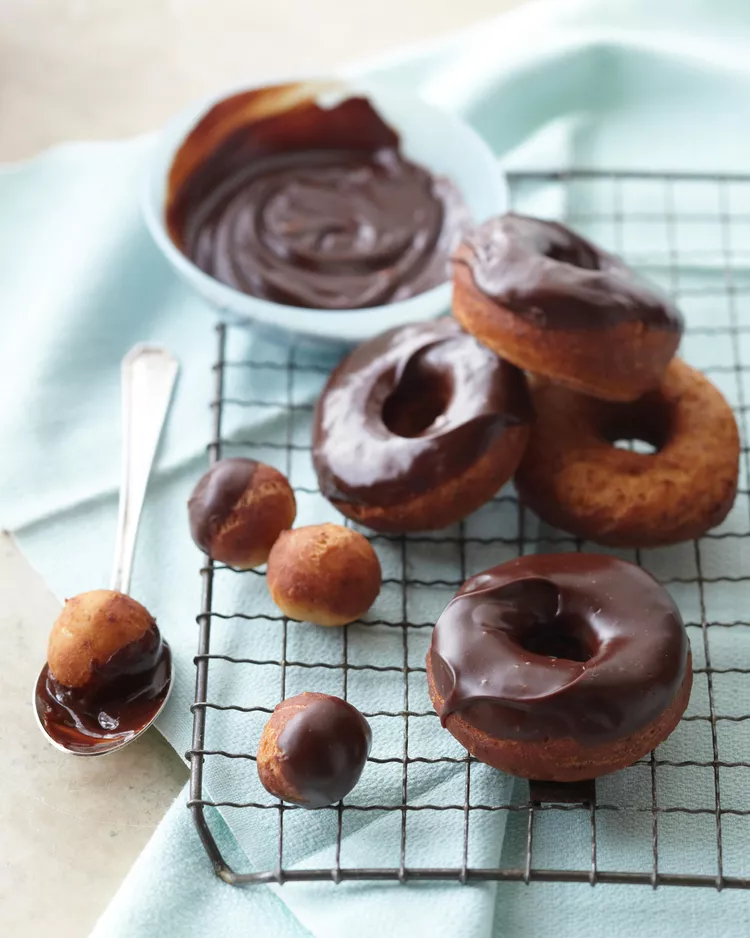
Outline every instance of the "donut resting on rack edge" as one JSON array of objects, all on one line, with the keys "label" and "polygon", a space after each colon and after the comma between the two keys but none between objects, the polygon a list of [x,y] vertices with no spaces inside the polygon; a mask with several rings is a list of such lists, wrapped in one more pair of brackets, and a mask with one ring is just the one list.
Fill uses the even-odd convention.
[{"label": "donut resting on rack edge", "polygon": [[292,527],[296,514],[296,503],[293,491],[286,477],[275,468],[252,459],[236,457],[219,460],[199,480],[188,502],[189,520],[192,537],[197,546],[213,559],[240,569],[250,569],[266,562],[271,548],[282,531]]},{"label": "donut resting on rack edge", "polygon": [[475,758],[511,774],[534,779],[563,782],[589,779],[624,768],[642,758],[674,730],[688,703],[692,681],[690,646],[679,612],[668,593],[645,570],[612,557],[573,553],[522,557],[469,578],[437,621],[426,663],[429,694],[443,725]]},{"label": "donut resting on rack edge", "polygon": [[466,330],[503,358],[525,370],[590,395],[607,400],[632,401],[656,385],[678,346],[684,323],[678,310],[655,288],[638,278],[621,260],[605,252],[560,224],[513,214],[490,220],[470,231],[454,254],[454,283],[453,314]]},{"label": "donut resting on rack edge", "polygon": [[524,375],[464,332],[455,321],[447,318],[438,321],[406,325],[389,331],[359,346],[334,370],[318,402],[314,421],[313,460],[322,494],[344,515],[376,531],[397,532],[439,529],[456,522],[485,503],[512,476],[526,446],[532,414]]},{"label": "donut resting on rack edge", "polygon": [[[723,521],[735,501],[739,468],[739,436],[734,414],[723,396],[706,377],[677,358],[669,366],[658,387],[631,404],[599,401],[540,380],[531,380],[537,419],[515,479],[520,498],[549,524],[600,544],[622,547],[648,547],[663,546],[698,537]],[[642,439],[656,448],[653,454],[633,452],[613,446],[617,440]]]},{"label": "donut resting on rack edge", "polygon": [[271,794],[283,800],[308,808],[319,808],[338,802],[352,790],[359,780],[369,754],[372,736],[369,723],[355,707],[340,698],[321,693],[304,692],[277,705],[262,733],[257,754],[257,767],[260,781]]}]

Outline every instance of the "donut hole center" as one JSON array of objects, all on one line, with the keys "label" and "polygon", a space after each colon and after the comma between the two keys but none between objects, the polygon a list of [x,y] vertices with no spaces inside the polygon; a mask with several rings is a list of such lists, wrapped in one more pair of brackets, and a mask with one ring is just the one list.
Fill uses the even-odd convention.
[{"label": "donut hole center", "polygon": [[612,445],[616,448],[645,455],[652,455],[658,452],[658,447],[646,440],[635,438],[624,438],[612,441]]},{"label": "donut hole center", "polygon": [[567,242],[550,241],[545,252],[545,256],[555,261],[586,270],[599,270],[599,260],[595,253],[590,250],[583,244],[571,241]]},{"label": "donut hole center", "polygon": [[671,435],[672,427],[672,408],[657,394],[649,394],[635,402],[624,404],[612,404],[601,428],[602,435],[613,447],[644,455],[654,455],[663,449]]},{"label": "donut hole center", "polygon": [[385,400],[382,411],[383,422],[390,432],[400,437],[411,438],[419,436],[427,431],[446,411],[452,398],[453,388],[451,377],[443,371],[430,366],[429,362],[420,357],[415,357],[407,366],[397,386]]},{"label": "donut hole center", "polygon": [[594,631],[586,622],[578,618],[561,616],[550,622],[538,622],[531,626],[519,639],[519,643],[525,650],[534,654],[555,659],[563,659],[578,662],[587,662],[595,655],[598,644]]}]

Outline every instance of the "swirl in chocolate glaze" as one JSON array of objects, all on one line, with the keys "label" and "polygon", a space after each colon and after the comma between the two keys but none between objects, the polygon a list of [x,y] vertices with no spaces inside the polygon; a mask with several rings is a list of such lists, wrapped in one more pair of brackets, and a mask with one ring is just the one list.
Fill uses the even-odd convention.
[{"label": "swirl in chocolate glaze", "polygon": [[58,682],[45,664],[36,686],[37,710],[49,735],[69,750],[81,753],[90,753],[111,748],[112,744],[129,739],[150,722],[169,691],[171,668],[171,650],[162,638],[158,627],[154,625],[135,640],[122,647],[105,662],[93,668],[88,683],[78,688],[68,687]]},{"label": "swirl in chocolate glaze", "polygon": [[372,736],[369,724],[356,708],[340,698],[320,693],[305,693],[294,699],[304,705],[286,722],[277,739],[277,746],[284,763],[284,775],[299,797],[299,803],[311,809],[336,803],[353,789],[360,777],[370,750]]},{"label": "swirl in chocolate glaze", "polygon": [[435,687],[442,699],[441,722],[457,710],[472,725],[498,738],[530,741],[572,737],[584,745],[596,745],[634,732],[655,720],[674,699],[684,678],[689,644],[680,614],[668,593],[643,569],[609,556],[573,553],[522,557],[470,578],[443,612],[435,626],[429,657]]},{"label": "swirl in chocolate glaze", "polygon": [[305,97],[305,86],[287,85],[246,92],[220,102],[195,127],[176,156],[170,179],[167,223],[173,240],[203,271],[238,290],[279,303],[321,309],[365,308],[403,300],[449,280],[449,258],[470,218],[457,188],[447,179],[438,178],[401,156],[398,135],[383,121],[366,98],[353,97],[327,109],[315,103],[314,96]]},{"label": "swirl in chocolate glaze", "polygon": [[401,326],[357,347],[332,374],[317,404],[313,441],[313,460],[322,493],[330,499],[381,506],[397,505],[462,474],[479,459],[507,426],[528,423],[531,413],[524,375],[466,334],[453,319]]},{"label": "swirl in chocolate glaze", "polygon": [[559,223],[510,213],[485,222],[465,236],[454,257],[454,262],[468,265],[478,289],[507,309],[540,328],[568,330],[610,328],[624,322],[640,321],[646,328],[683,331],[683,319],[676,307],[653,286],[644,282],[618,258],[604,251]]}]

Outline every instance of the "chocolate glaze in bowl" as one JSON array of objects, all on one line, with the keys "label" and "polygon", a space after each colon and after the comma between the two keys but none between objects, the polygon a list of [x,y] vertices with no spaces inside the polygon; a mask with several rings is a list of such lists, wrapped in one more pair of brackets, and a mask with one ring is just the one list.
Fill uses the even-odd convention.
[{"label": "chocolate glaze in bowl", "polygon": [[[247,293],[216,278],[188,257],[174,240],[175,224],[168,224],[164,209],[206,155],[206,146],[190,153],[184,148],[192,133],[212,113],[220,116],[223,128],[214,139],[211,123],[206,128],[211,146],[232,133],[232,122],[221,109],[226,105],[235,114],[237,99],[260,109],[263,121],[280,110],[313,111],[316,105],[331,115],[342,102],[360,110],[363,98],[380,118],[369,152],[379,154],[365,172],[388,174],[392,169],[394,131],[400,139],[402,163],[395,166],[396,181],[412,183],[421,175],[413,169],[420,167],[431,176],[449,178],[463,196],[473,221],[480,221],[506,207],[506,187],[495,158],[483,140],[463,121],[407,94],[367,86],[365,82],[307,81],[274,86],[272,95],[258,98],[247,87],[233,90],[195,106],[169,124],[155,147],[145,194],[144,209],[147,224],[157,244],[180,276],[226,317],[252,324],[277,339],[291,336],[320,344],[350,345],[403,322],[431,318],[448,309],[452,290],[449,280],[437,284],[417,293],[419,264],[412,264],[416,252],[408,252],[407,279],[391,278],[384,288],[377,277],[361,289],[363,280],[355,270],[355,299],[363,309],[343,305],[339,294],[335,309],[294,305],[274,291],[288,288],[288,279],[277,269],[260,292],[269,287],[277,301]],[[362,226],[358,235],[339,212],[331,231],[294,233],[289,241],[289,187],[284,197],[277,200],[265,232],[272,234],[274,265],[289,247],[313,267],[322,260],[314,242],[327,242],[323,267],[334,255],[348,263],[352,260],[351,244],[359,245],[365,231],[372,235],[376,256],[389,253],[386,235],[388,226]],[[227,255],[215,254],[213,234],[201,263],[208,267]],[[295,199],[317,198],[316,184],[291,191]],[[225,279],[247,282],[249,271],[235,267]],[[221,230],[236,235],[237,229],[225,215]],[[432,228],[418,225],[416,242],[420,242]],[[403,287],[416,294],[403,299],[398,291]]]},{"label": "chocolate glaze in bowl", "polygon": [[403,156],[398,134],[384,121],[368,99],[357,95],[325,108],[312,97],[284,106],[295,85],[250,90],[220,102],[194,127],[178,151],[171,169],[166,219],[172,241],[202,270],[239,291],[275,302],[312,309],[350,309],[371,307],[410,298],[448,281],[449,257],[469,224],[469,214],[458,189],[450,179],[436,176]]}]

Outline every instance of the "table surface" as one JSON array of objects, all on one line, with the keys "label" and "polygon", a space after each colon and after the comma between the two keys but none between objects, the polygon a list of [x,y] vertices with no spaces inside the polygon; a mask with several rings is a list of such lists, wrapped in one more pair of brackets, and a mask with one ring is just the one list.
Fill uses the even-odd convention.
[{"label": "table surface", "polygon": [[[265,73],[318,72],[356,58],[453,30],[518,4],[521,0],[367,0],[285,0],[271,4],[243,0],[0,0],[0,112],[3,116],[0,150],[1,161],[23,159],[60,140],[117,138],[153,129],[185,103],[220,86]],[[8,537],[0,536],[0,632],[8,638],[0,694],[8,713],[1,729],[6,765],[0,777],[0,934],[13,938],[70,938],[86,935],[186,779],[186,767],[154,729],[121,753],[102,759],[74,759],[46,746],[35,724],[30,704],[31,690],[44,657],[47,634],[60,606]]]}]

